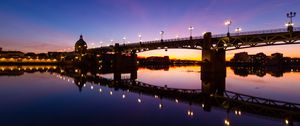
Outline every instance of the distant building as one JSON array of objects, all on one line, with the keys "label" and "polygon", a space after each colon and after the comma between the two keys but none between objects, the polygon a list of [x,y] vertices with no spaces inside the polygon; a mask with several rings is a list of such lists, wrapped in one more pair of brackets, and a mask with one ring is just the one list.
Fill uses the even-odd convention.
[{"label": "distant building", "polygon": [[262,53],[258,53],[255,55],[250,55],[250,62],[255,64],[258,65],[265,65],[267,56],[263,53],[261,52]]},{"label": "distant building", "polygon": [[236,53],[233,58],[232,60],[231,58],[231,62],[235,62],[240,63],[249,62],[249,56],[247,52],[239,52],[241,53]]},{"label": "distant building", "polygon": [[157,65],[163,65],[170,64],[170,61],[169,56],[160,57],[156,56],[152,56],[154,57],[148,57],[145,59],[140,59],[140,63],[142,64]]},{"label": "distant building", "polygon": [[87,51],[87,44],[83,39],[83,37],[84,36],[80,35],[80,39],[75,43],[75,53],[81,54],[85,54]]},{"label": "distant building", "polygon": [[2,47],[0,47],[0,53],[2,51]]},{"label": "distant building", "polygon": [[268,57],[267,61],[267,65],[272,65],[270,66],[277,65],[281,65],[283,62],[283,54],[281,53],[272,53],[274,54],[270,54],[272,55]]},{"label": "distant building", "polygon": [[[279,53],[274,53],[270,55],[272,56],[268,56],[263,53],[258,53],[254,55],[248,55],[248,53],[246,52],[242,52],[240,53],[236,53],[232,59],[230,61],[231,63],[239,65],[259,65],[257,66],[264,65],[278,65],[283,64],[284,60],[283,54]],[[284,61],[288,62],[290,61],[286,60]]]},{"label": "distant building", "polygon": [[284,64],[287,65],[300,65],[300,58],[296,58],[284,57],[283,60]]},{"label": "distant building", "polygon": [[0,53],[0,57],[7,58],[20,58],[24,57],[24,53],[20,51],[1,51]]},{"label": "distant building", "polygon": [[36,58],[38,56],[36,54],[32,52],[29,52],[23,55],[27,58]]}]

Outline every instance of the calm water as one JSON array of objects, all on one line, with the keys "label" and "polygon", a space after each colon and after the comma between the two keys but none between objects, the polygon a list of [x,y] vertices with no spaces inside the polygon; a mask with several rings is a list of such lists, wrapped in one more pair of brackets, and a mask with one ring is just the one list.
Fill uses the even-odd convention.
[{"label": "calm water", "polygon": [[[21,67],[5,66],[0,66],[0,102],[0,126],[21,125],[37,126],[46,125],[85,125],[89,126],[96,125],[147,125],[151,126],[158,125],[179,125],[183,126],[198,125],[210,125],[214,126],[230,124],[231,125],[247,125],[282,126],[286,124],[299,125],[299,119],[292,116],[300,115],[299,109],[286,109],[279,106],[276,107],[265,104],[258,104],[254,102],[242,102],[226,97],[227,91],[244,96],[258,97],[274,101],[282,101],[290,103],[300,103],[300,73],[298,69],[289,69],[284,71],[249,68],[227,68],[226,80],[224,84],[218,84],[217,88],[221,88],[222,95],[212,94],[206,96],[203,87],[201,76],[201,70],[200,66],[190,66],[155,68],[139,68],[137,72],[137,78],[134,85],[131,81],[121,86],[115,86],[121,81],[109,81],[115,76],[110,73],[104,74],[85,72],[79,69],[61,69],[55,66],[25,66]],[[187,93],[179,94],[175,92],[169,93],[171,89],[186,89],[186,92],[194,90],[195,94]],[[131,74],[122,74],[121,78],[128,80]],[[271,113],[278,109],[287,113]],[[158,87],[160,91],[151,90]],[[126,84],[131,84],[134,86],[126,86]],[[148,84],[154,86],[149,88]],[[217,103],[218,99],[221,103]]]}]

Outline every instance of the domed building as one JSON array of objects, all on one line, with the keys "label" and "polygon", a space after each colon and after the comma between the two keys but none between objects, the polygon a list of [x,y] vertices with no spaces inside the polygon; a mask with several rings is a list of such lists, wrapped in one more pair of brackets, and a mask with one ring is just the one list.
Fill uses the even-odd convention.
[{"label": "domed building", "polygon": [[85,54],[87,51],[87,44],[83,39],[83,37],[84,36],[80,35],[80,39],[75,43],[75,53],[81,54]]}]

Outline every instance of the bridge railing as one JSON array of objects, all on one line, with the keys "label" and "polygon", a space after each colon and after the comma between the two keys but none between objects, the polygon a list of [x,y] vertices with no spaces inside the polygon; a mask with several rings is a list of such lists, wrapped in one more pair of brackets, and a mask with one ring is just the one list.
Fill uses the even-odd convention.
[{"label": "bridge railing", "polygon": [[[278,29],[263,30],[255,31],[251,31],[235,33],[230,33],[231,36],[236,36],[247,35],[264,34],[275,33],[288,32],[287,29],[288,28],[282,28]],[[161,40],[155,40],[151,41],[146,41],[139,43],[141,42],[131,43],[125,44],[125,46],[139,46],[141,44],[148,44],[161,43]],[[189,37],[184,37],[182,38],[178,38],[164,39],[163,42],[168,43],[168,42],[185,41],[191,40],[191,38]],[[226,37],[228,35],[226,34],[215,34],[211,36],[214,38]],[[203,36],[194,36],[193,35],[192,40],[196,40],[203,39]],[[294,31],[300,31],[300,27],[294,27]]]},{"label": "bridge railing", "polygon": [[[234,33],[230,33],[231,36],[235,36],[248,35],[263,34],[275,33],[288,32],[287,29],[288,28],[281,28],[279,29],[273,29],[267,30],[251,31],[244,32]],[[223,37],[225,37],[227,36],[227,34],[216,34],[211,36],[214,38]],[[294,31],[300,31],[300,27],[294,27]]]},{"label": "bridge railing", "polygon": [[[230,33],[231,36],[249,35],[262,34],[275,33],[288,32],[287,29],[288,28],[280,28],[278,29],[263,30],[255,31],[251,31],[235,33]],[[184,37],[184,38],[168,39],[163,40],[163,42],[167,42],[182,41],[190,40],[190,37]],[[225,37],[227,36],[227,34],[216,34],[211,36],[214,38],[223,37]],[[157,41],[147,41],[142,43],[153,43],[162,42],[159,40],[155,40]],[[203,36],[194,36],[193,39],[203,39]],[[294,31],[300,31],[300,27],[294,27]]]}]

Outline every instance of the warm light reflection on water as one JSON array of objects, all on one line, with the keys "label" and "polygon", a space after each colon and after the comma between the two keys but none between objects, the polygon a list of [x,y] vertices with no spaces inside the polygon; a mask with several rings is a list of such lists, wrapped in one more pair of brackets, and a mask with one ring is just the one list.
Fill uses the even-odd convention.
[{"label": "warm light reflection on water", "polygon": [[[90,73],[84,75],[80,69],[76,72],[72,69],[73,74],[68,74],[68,69],[63,70],[53,66],[40,67],[36,66],[33,70],[28,69],[20,69],[24,73],[16,72],[22,67],[7,67],[3,66],[4,70],[0,70],[0,82],[6,82],[0,84],[0,99],[2,103],[0,106],[0,124],[6,125],[10,125],[14,124],[19,125],[23,124],[32,126],[32,122],[39,124],[57,125],[57,122],[64,122],[59,124],[87,125],[96,124],[100,121],[107,125],[156,125],[160,124],[167,125],[243,125],[247,124],[260,125],[280,125],[293,122],[295,126],[299,123],[288,118],[274,118],[251,113],[241,108],[232,108],[228,111],[225,106],[224,108],[219,106],[209,104],[205,102],[198,104],[186,101],[179,97],[163,97],[153,92],[151,94],[135,89],[123,89],[119,87],[115,87],[107,82],[98,83],[88,79],[94,75]],[[261,77],[254,75],[242,76],[236,75],[232,69],[228,67],[225,88],[225,90],[258,97],[276,100],[291,102],[300,103],[300,84],[300,72],[286,72],[280,77],[271,76],[268,72],[265,76]],[[137,74],[138,76],[137,81],[158,86],[171,88],[184,89],[201,89],[201,66],[159,67],[139,68]],[[97,74],[97,76],[103,76],[109,78],[113,78],[113,74]],[[59,116],[61,119],[50,121],[46,119],[53,118]],[[122,76],[127,79],[130,74],[127,73]],[[204,110],[206,106],[211,106],[210,110]],[[75,119],[70,122],[70,118]],[[78,80],[87,80],[82,82]],[[82,84],[82,90],[79,89]],[[203,99],[200,96],[199,100]],[[118,121],[115,121],[116,117]]]},{"label": "warm light reflection on water", "polygon": [[[234,74],[233,70],[227,66],[226,85],[226,90],[240,93],[264,98],[268,98],[285,101],[300,103],[300,92],[299,94],[300,86],[300,72],[288,72],[284,73],[282,77],[277,77],[271,76],[268,72],[265,76],[261,77],[254,75],[249,75],[246,77]],[[199,66],[179,66],[175,67],[170,67],[167,69],[163,69],[157,70],[145,68],[138,68],[138,81],[158,86],[162,86],[162,87],[166,86],[171,88],[190,89],[201,89],[201,75],[200,71],[201,67]],[[113,79],[112,74],[104,76]]]},{"label": "warm light reflection on water", "polygon": [[181,67],[171,67],[167,70],[152,70],[144,68],[140,68],[138,71],[138,79],[139,81],[155,85],[160,86],[165,86],[174,88],[193,89],[201,89],[200,69],[200,66],[183,66]]}]

